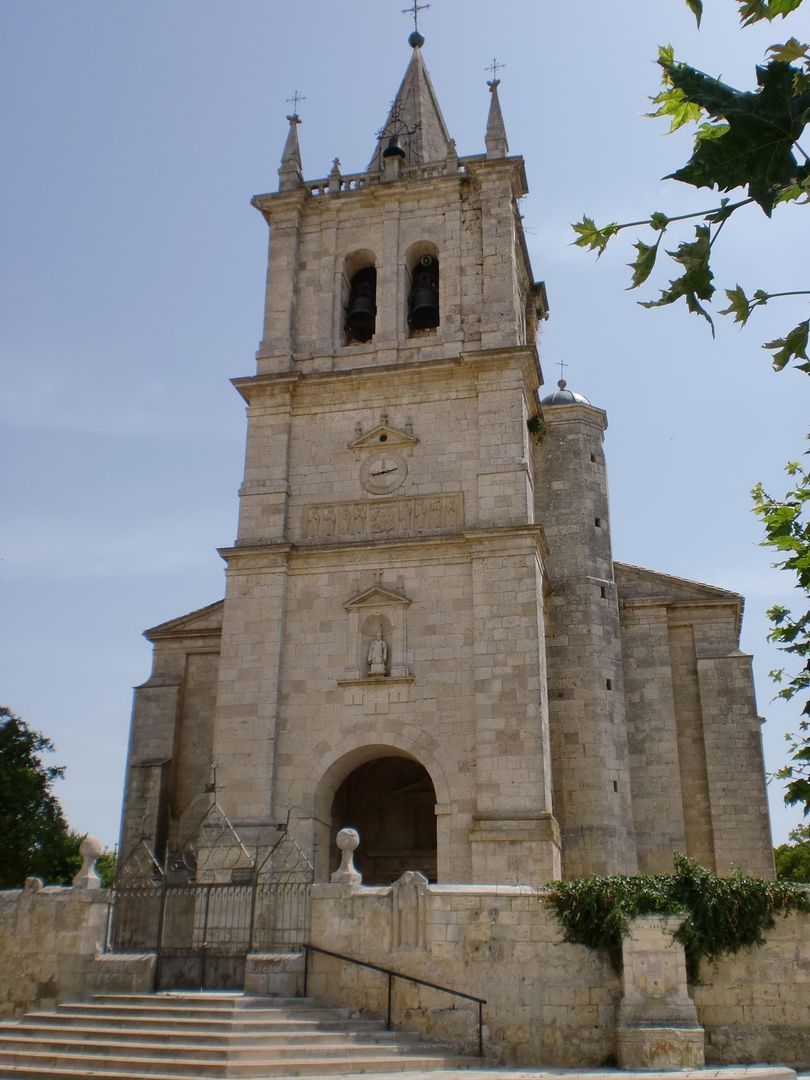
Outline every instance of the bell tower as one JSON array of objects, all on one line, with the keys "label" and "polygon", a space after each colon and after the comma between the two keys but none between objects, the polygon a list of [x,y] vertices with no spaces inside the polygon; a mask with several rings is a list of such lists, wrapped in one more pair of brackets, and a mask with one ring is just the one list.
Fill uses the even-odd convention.
[{"label": "bell tower", "polygon": [[[271,232],[263,329],[255,374],[234,381],[247,406],[248,437],[237,540],[223,555],[228,565],[213,751],[225,808],[241,834],[288,817],[321,876],[326,875],[338,804],[344,825],[352,825],[351,778],[361,769],[371,791],[388,790],[373,778],[375,764],[406,781],[390,759],[415,761],[425,774],[420,806],[429,805],[435,874],[443,881],[542,883],[560,874],[559,831],[553,814],[545,662],[545,540],[536,519],[528,419],[536,414],[540,372],[535,341],[538,318],[546,316],[545,289],[532,276],[517,205],[527,189],[523,160],[509,154],[496,80],[491,81],[485,152],[459,158],[422,55],[423,37],[415,31],[405,74],[365,172],[344,174],[337,159],[325,179],[305,180],[298,138],[300,118],[292,113],[276,191],[252,199]],[[392,804],[381,808],[390,845],[422,850],[392,792]],[[366,857],[376,868],[405,864],[393,853]]]}]

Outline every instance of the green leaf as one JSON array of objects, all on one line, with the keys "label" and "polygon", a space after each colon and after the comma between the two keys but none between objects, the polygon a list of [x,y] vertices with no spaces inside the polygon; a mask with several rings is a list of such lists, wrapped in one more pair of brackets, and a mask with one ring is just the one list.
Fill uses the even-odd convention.
[{"label": "green leaf", "polygon": [[574,245],[590,250],[596,250],[600,257],[611,237],[615,235],[619,229],[618,223],[613,223],[601,228],[597,227],[593,219],[583,215],[582,222],[571,224],[578,238],[574,241]]},{"label": "green leaf", "polygon": [[696,140],[707,140],[718,139],[724,136],[730,129],[730,125],[726,123],[712,124],[707,122],[702,124],[696,133]]},{"label": "green leaf", "polygon": [[683,91],[674,87],[670,87],[660,92],[651,102],[660,107],[654,112],[645,114],[648,118],[668,117],[670,121],[669,134],[688,123],[697,122],[701,119],[702,111],[700,106],[688,100]]},{"label": "green leaf", "polygon": [[675,63],[674,48],[670,43],[666,46],[658,46],[658,58],[657,62],[664,68],[664,77],[668,78],[666,69],[670,67]]},{"label": "green leaf", "polygon": [[[775,350],[772,359],[774,370],[781,371],[792,358],[808,360],[807,352],[808,338],[810,331],[810,319],[796,325],[785,337],[766,343],[761,347],[771,350]],[[799,365],[803,371],[805,366]]]},{"label": "green leaf", "polygon": [[651,228],[656,231],[664,232],[670,222],[670,218],[666,215],[660,212],[655,212],[651,215],[649,223]]},{"label": "green leaf", "polygon": [[686,4],[695,16],[697,25],[699,28],[703,12],[703,5],[702,0],[685,0]]},{"label": "green leaf", "polygon": [[637,288],[648,278],[654,266],[662,234],[660,232],[656,244],[648,245],[639,239],[635,244],[638,256],[629,265],[633,271],[631,288]]},{"label": "green leaf", "polygon": [[749,318],[752,310],[751,301],[748,299],[741,286],[737,285],[734,289],[729,290],[725,290],[729,303],[729,307],[720,311],[720,314],[734,314],[734,321],[739,323],[745,325]]},{"label": "green leaf", "polygon": [[684,273],[678,278],[671,280],[668,289],[662,290],[658,300],[642,302],[642,306],[649,308],[672,304],[680,298],[684,299],[690,311],[707,319],[714,335],[714,325],[711,317],[699,301],[710,300],[715,290],[713,284],[713,274],[709,266],[710,248],[710,226],[702,225],[696,227],[696,239],[691,242],[684,242],[674,251],[666,252],[684,268]]},{"label": "green leaf", "polygon": [[729,128],[721,138],[698,138],[690,161],[670,177],[697,187],[716,187],[727,192],[743,186],[769,216],[781,191],[800,180],[800,170],[792,151],[804,128],[810,108],[810,89],[797,93],[793,86],[796,69],[780,61],[772,60],[766,66],[757,68],[758,90],[754,92],[741,92],[684,64],[675,64],[668,68],[673,91],[681,91],[685,100],[705,111],[713,121],[725,120]]},{"label": "green leaf", "polygon": [[740,19],[743,26],[748,26],[764,19],[771,21],[778,17],[784,18],[800,6],[803,0],[736,0],[740,6]]},{"label": "green leaf", "polygon": [[789,63],[804,57],[810,48],[808,44],[800,42],[793,36],[787,42],[781,45],[773,45],[768,48],[767,52],[773,60]]}]

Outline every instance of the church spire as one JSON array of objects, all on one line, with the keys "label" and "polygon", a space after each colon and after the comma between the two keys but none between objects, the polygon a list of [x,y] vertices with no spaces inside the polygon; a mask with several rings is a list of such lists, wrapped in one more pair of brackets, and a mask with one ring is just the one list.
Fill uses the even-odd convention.
[{"label": "church spire", "polygon": [[291,190],[303,184],[303,173],[297,128],[301,121],[296,111],[286,117],[290,124],[282,155],[281,164],[278,171],[279,175],[279,191]]},{"label": "church spire", "polygon": [[509,148],[498,92],[500,81],[497,77],[497,70],[504,65],[498,64],[497,60],[492,61],[493,80],[488,81],[491,97],[486,130],[485,144],[488,158],[500,158],[506,156]]},{"label": "church spire", "polygon": [[407,164],[411,165],[432,162],[444,162],[447,158],[451,140],[437,97],[421,52],[425,39],[416,29],[408,38],[413,50],[411,59],[384,126],[378,136],[378,143],[367,171],[379,171],[381,164],[381,150],[385,149],[392,137],[397,137],[407,156]]}]

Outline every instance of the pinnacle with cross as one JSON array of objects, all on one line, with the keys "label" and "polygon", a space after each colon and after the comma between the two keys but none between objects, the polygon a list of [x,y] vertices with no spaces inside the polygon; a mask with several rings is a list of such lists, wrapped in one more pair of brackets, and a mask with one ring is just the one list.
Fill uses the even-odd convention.
[{"label": "pinnacle with cross", "polygon": [[558,363],[560,370],[560,379],[558,382],[558,386],[562,389],[564,389],[566,385],[566,381],[564,378],[564,368],[568,366],[562,359]]}]

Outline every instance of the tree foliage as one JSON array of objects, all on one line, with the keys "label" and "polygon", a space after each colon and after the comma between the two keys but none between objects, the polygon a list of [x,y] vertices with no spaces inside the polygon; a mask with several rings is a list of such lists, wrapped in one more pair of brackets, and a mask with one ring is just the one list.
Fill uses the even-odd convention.
[{"label": "tree foliage", "polygon": [[77,851],[83,837],[70,831],[59,803],[52,791],[53,783],[64,774],[64,767],[44,765],[42,755],[53,751],[52,743],[5,707],[0,707],[0,888],[20,887],[27,876],[35,876],[53,884],[68,884],[82,864]]},{"label": "tree foliage", "polygon": [[[660,307],[684,300],[689,311],[707,320],[714,334],[714,323],[709,307],[716,290],[710,261],[714,245],[728,220],[741,209],[759,207],[769,218],[778,207],[807,205],[810,200],[810,159],[799,142],[810,117],[810,45],[793,37],[769,48],[764,63],[755,69],[756,89],[739,90],[676,59],[671,45],[658,50],[663,87],[653,101],[656,110],[649,115],[669,120],[671,133],[688,124],[696,125],[691,158],[667,177],[694,187],[741,193],[741,198],[722,197],[716,206],[672,217],[659,210],[638,221],[598,226],[589,215],[574,225],[576,245],[601,255],[612,238],[623,230],[650,228],[653,236],[636,240],[630,288],[638,288],[648,279],[661,252],[663,236],[685,221],[698,221],[693,236],[663,249],[679,269],[657,298],[641,302],[646,307]],[[808,287],[778,292],[761,288],[747,291],[739,284],[725,290],[728,306],[719,311],[744,326],[754,310],[785,296],[810,296]],[[764,344],[777,371],[793,360],[800,370],[810,373],[807,349],[810,320],[802,320],[782,337]],[[799,7],[804,0],[738,0],[742,25],[785,18]],[[703,0],[685,0],[699,23],[703,12]]]},{"label": "tree foliage", "polygon": [[792,911],[810,911],[810,893],[789,881],[770,882],[736,871],[728,877],[719,877],[681,854],[675,854],[673,874],[618,876],[598,876],[554,882],[549,886],[548,901],[565,931],[565,940],[605,952],[616,970],[621,970],[622,942],[632,919],[640,915],[685,913],[686,918],[674,937],[684,946],[690,981],[697,980],[701,960],[711,961],[745,947],[763,944],[765,931],[773,927],[777,916],[785,916]]},{"label": "tree foliage", "polygon": [[[787,780],[785,800],[790,805],[802,805],[805,814],[810,813],[810,695],[810,622],[810,608],[795,615],[782,605],[775,605],[767,612],[772,626],[768,638],[800,663],[798,670],[791,674],[782,669],[772,671],[771,676],[779,687],[778,696],[788,702],[798,694],[805,697],[798,732],[787,736],[791,763],[777,772],[777,778]],[[802,592],[805,602],[810,602],[810,471],[798,462],[791,462],[785,468],[791,479],[791,488],[781,499],[772,498],[759,483],[753,490],[755,511],[764,523],[766,539],[762,542],[780,555],[775,565],[794,574],[797,588]]]},{"label": "tree foliage", "polygon": [[810,824],[794,829],[789,836],[789,842],[778,846],[774,851],[775,864],[777,873],[777,878],[798,883],[805,883],[810,884]]}]

